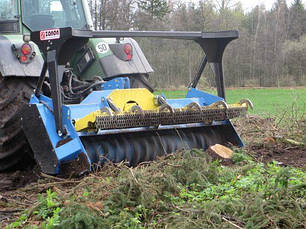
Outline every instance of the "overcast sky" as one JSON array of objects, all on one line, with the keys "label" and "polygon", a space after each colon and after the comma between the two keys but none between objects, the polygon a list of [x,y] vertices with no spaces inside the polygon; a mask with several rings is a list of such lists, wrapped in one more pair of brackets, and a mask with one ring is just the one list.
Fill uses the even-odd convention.
[{"label": "overcast sky", "polygon": [[[240,1],[242,4],[245,10],[249,11],[257,5],[262,4],[264,4],[265,5],[267,9],[271,9],[271,8],[276,1],[277,0],[240,0]],[[289,7],[294,1],[295,0],[293,0],[286,0]],[[186,0],[186,2],[190,2],[191,1],[196,3],[200,1],[198,0]],[[306,5],[306,0],[302,0],[302,1],[304,4],[305,7]],[[239,0],[232,0],[234,4],[235,3],[239,1]]]},{"label": "overcast sky", "polygon": [[[257,5],[259,4],[263,4],[265,5],[267,9],[271,9],[271,8],[276,1],[274,0],[243,0],[239,1],[243,4],[244,9],[249,10],[253,8]],[[286,0],[288,6],[292,6],[290,5],[295,1],[293,0]],[[306,0],[303,0],[304,6],[305,4]]]}]

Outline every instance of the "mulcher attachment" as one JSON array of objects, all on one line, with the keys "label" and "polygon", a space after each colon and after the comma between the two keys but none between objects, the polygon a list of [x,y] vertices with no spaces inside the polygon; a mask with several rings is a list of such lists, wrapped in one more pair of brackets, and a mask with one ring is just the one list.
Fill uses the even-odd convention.
[{"label": "mulcher attachment", "polygon": [[[105,107],[97,111],[93,112],[82,118],[74,120],[75,131],[93,133],[99,136],[89,137],[81,137],[86,150],[89,154],[92,162],[102,164],[108,160],[115,162],[119,162],[123,160],[129,161],[130,165],[135,165],[142,161],[153,160],[158,156],[171,153],[179,150],[196,148],[205,149],[210,145],[219,144],[229,144],[241,146],[242,143],[228,119],[235,118],[246,113],[249,106],[252,107],[251,101],[244,100],[236,104],[228,105],[222,100],[216,102],[206,106],[200,105],[202,103],[201,98],[189,98],[173,100],[155,96],[145,89],[127,89],[123,90],[115,90],[102,100],[111,101],[113,109]],[[190,97],[196,90],[190,90],[189,95]]]},{"label": "mulcher attachment", "polygon": [[[225,97],[222,62],[222,58],[225,47],[232,40],[238,38],[238,33],[234,31],[215,33],[189,32],[142,32],[104,31],[98,32],[73,30],[69,28],[64,28],[45,31],[33,32],[30,37],[44,52],[46,59],[36,90],[29,104],[24,110],[22,120],[24,131],[34,153],[35,157],[43,172],[50,174],[67,173],[81,173],[103,164],[108,161],[115,162],[126,160],[132,167],[143,161],[153,160],[162,155],[172,153],[178,150],[197,148],[205,149],[211,145],[217,144],[244,146],[229,119],[245,114],[252,105],[249,100],[242,100],[238,103],[228,105],[225,101]],[[62,104],[61,91],[59,84],[59,77],[62,71],[58,64],[63,65],[67,63],[70,54],[75,48],[84,44],[88,38],[98,38],[115,37],[119,42],[121,37],[154,37],[172,39],[192,40],[198,43],[206,54],[203,59],[196,75],[188,90],[187,97],[179,99],[168,99],[162,96],[156,96],[146,89],[129,89],[129,77],[118,77],[104,83],[101,88],[107,88],[107,90],[97,90],[92,92],[79,104],[70,105]],[[197,90],[196,86],[207,63],[210,63],[215,74],[218,96],[213,95]],[[46,70],[48,69],[51,86],[52,99],[40,94],[42,83],[45,79]]]}]

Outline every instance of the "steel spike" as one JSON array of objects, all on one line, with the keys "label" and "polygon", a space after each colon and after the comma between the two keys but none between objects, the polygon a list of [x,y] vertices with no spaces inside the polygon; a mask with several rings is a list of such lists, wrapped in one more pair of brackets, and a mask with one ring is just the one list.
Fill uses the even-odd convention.
[{"label": "steel spike", "polygon": [[164,110],[168,110],[169,112],[173,114],[175,111],[174,110],[169,104],[165,103],[166,104],[161,105],[159,109],[159,112],[163,112]]},{"label": "steel spike", "polygon": [[248,99],[244,99],[240,100],[239,104],[241,105],[246,104],[249,109],[249,107],[253,110],[254,107],[252,102]]},{"label": "steel spike", "polygon": [[223,106],[226,110],[230,108],[229,107],[227,103],[225,101],[222,100],[218,101],[208,106],[211,107],[216,107],[220,105]]},{"label": "steel spike", "polygon": [[104,107],[100,109],[101,113],[106,113],[110,116],[113,116],[113,114],[110,108],[106,107]]},{"label": "steel spike", "polygon": [[194,108],[200,112],[201,112],[201,105],[200,107],[199,103],[195,102],[192,102],[186,106],[184,106],[188,109],[193,109]]}]

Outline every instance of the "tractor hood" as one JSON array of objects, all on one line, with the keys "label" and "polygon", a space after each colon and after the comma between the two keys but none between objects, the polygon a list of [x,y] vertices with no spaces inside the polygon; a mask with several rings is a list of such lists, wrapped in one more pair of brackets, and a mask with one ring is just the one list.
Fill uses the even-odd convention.
[{"label": "tractor hood", "polygon": [[[142,74],[149,73],[153,72],[153,70],[143,53],[138,44],[134,39],[128,38],[124,38],[123,44],[119,43],[110,44],[109,46],[112,52],[112,54],[104,57],[100,59],[100,63],[102,67],[104,74],[104,78],[109,78],[122,75]],[[124,44],[130,44],[132,48],[132,56],[130,60],[126,60],[121,53],[124,48]]]},{"label": "tractor hood", "polygon": [[22,35],[0,35],[0,51],[1,49],[0,58],[0,75],[4,77],[14,76],[19,77],[39,77],[43,64],[43,59],[37,46],[33,43],[31,43],[32,47],[33,47],[36,54],[35,57],[26,63],[20,63],[19,59],[17,58],[16,54],[13,49],[14,46],[18,48],[24,43]]}]

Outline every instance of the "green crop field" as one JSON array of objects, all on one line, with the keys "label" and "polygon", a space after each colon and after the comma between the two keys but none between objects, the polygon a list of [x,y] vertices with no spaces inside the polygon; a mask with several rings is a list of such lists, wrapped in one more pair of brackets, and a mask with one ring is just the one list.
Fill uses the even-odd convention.
[{"label": "green crop field", "polygon": [[[252,88],[242,89],[230,89],[226,90],[226,94],[228,103],[233,103],[237,102],[241,99],[246,98],[250,99],[254,105],[254,110],[249,112],[252,114],[257,114],[267,116],[273,115],[272,116],[281,114],[285,112],[289,113],[298,108],[300,114],[305,113],[306,109],[306,88]],[[168,91],[163,90],[154,92],[157,94],[164,94],[168,98],[181,98],[186,95],[186,91]],[[206,92],[216,94],[215,91],[210,90]]]}]

